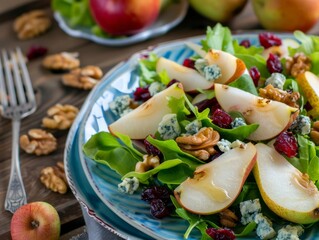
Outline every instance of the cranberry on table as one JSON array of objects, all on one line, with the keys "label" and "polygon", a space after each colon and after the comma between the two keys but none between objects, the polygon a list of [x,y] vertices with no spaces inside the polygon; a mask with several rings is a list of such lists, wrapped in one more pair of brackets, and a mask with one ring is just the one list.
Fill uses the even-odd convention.
[{"label": "cranberry on table", "polygon": [[267,32],[263,33],[261,33],[258,35],[260,44],[265,48],[269,48],[273,46],[280,46],[282,43],[281,39],[275,35],[271,33]]}]

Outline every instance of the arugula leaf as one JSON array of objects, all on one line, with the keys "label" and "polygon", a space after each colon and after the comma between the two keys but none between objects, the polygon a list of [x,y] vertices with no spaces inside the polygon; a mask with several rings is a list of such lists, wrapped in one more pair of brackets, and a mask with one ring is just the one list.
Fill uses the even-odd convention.
[{"label": "arugula leaf", "polygon": [[249,74],[244,74],[241,76],[236,80],[230,83],[229,86],[235,87],[244,91],[248,92],[257,96],[258,96],[258,94],[256,88],[252,79]]},{"label": "arugula leaf", "polygon": [[99,132],[91,137],[83,146],[83,151],[86,156],[97,162],[108,166],[122,176],[129,172],[134,171],[136,163],[142,159],[143,154],[136,150],[133,146],[130,139],[126,135],[119,134],[120,138],[119,139],[107,132]]},{"label": "arugula leaf", "polygon": [[241,141],[245,139],[258,128],[259,125],[257,124],[253,124],[242,126],[238,126],[240,127],[230,129],[222,128],[216,125],[209,120],[209,122],[207,119],[203,120],[203,126],[210,127],[211,127],[215,130],[218,131],[222,138],[224,138],[230,141],[241,140]]},{"label": "arugula leaf", "polygon": [[177,159],[171,159],[173,160],[169,160],[165,161],[158,166],[145,172],[137,172],[133,171],[129,172],[121,178],[123,179],[125,178],[136,177],[139,181],[140,182],[144,184],[148,184],[149,182],[148,180],[154,175],[158,173],[163,170],[173,168],[178,165],[183,163],[181,160]]},{"label": "arugula leaf", "polygon": [[245,65],[246,65],[247,69],[249,69],[254,66],[257,67],[260,73],[262,78],[267,78],[271,75],[270,74],[266,66],[266,59],[260,55],[256,54],[257,55],[251,55],[239,53],[235,53],[234,56],[235,56],[243,61],[244,61]]},{"label": "arugula leaf", "polygon": [[174,140],[161,140],[155,139],[149,136],[146,139],[153,145],[159,149],[163,155],[165,161],[173,159],[179,159],[184,163],[188,165],[193,171],[195,170],[197,166],[202,165],[200,164],[204,163],[195,157],[180,150],[179,146],[177,144]]},{"label": "arugula leaf", "polygon": [[173,167],[165,169],[162,170],[158,173],[157,178],[160,182],[170,185],[170,184],[175,185],[181,184],[181,183],[187,179],[187,178],[192,176],[194,172],[187,164],[180,164]]},{"label": "arugula leaf", "polygon": [[232,36],[229,28],[228,27],[224,27],[219,23],[218,23],[213,27],[215,28],[208,27],[206,33],[206,39],[200,41],[203,47],[203,51],[204,49],[207,53],[210,49],[220,50],[233,54],[234,52]]},{"label": "arugula leaf", "polygon": [[264,50],[264,48],[260,46],[255,46],[253,45],[247,48],[243,46],[241,46],[238,42],[238,40],[234,40],[233,42],[234,52],[236,54],[253,55],[258,54],[262,54]]}]

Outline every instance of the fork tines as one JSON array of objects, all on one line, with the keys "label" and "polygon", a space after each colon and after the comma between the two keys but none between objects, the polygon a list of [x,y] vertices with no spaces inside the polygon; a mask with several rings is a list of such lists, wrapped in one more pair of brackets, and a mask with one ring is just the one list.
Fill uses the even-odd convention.
[{"label": "fork tines", "polygon": [[[0,60],[0,94],[1,104],[3,108],[3,115],[19,115],[29,110],[35,103],[35,98],[29,74],[26,66],[25,59],[22,53],[20,48],[16,48],[16,50],[12,51],[2,50]],[[11,113],[5,111],[6,107],[11,108]],[[20,109],[14,109],[15,106],[20,106]],[[13,116],[6,116],[11,117]]]}]

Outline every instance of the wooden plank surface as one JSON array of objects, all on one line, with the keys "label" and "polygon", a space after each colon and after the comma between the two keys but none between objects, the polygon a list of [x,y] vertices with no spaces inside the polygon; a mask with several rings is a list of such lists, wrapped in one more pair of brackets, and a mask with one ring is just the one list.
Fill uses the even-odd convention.
[{"label": "wooden plank surface", "polygon": [[[127,58],[137,51],[144,49],[149,46],[163,42],[181,38],[204,34],[208,24],[212,26],[216,23],[201,17],[190,9],[187,16],[179,26],[162,36],[129,46],[119,47],[111,47],[100,45],[81,39],[73,38],[67,35],[59,28],[55,22],[49,32],[39,37],[25,41],[18,40],[12,28],[14,19],[21,13],[31,9],[44,8],[52,15],[49,5],[50,0],[16,0],[12,1],[0,0],[0,48],[12,48],[19,45],[25,53],[31,45],[39,45],[48,47],[50,53],[55,53],[63,51],[79,52],[82,66],[89,64],[100,66],[105,73],[119,62]],[[39,201],[45,201],[51,203],[60,213],[62,228],[61,239],[67,239],[74,235],[81,233],[84,228],[84,222],[79,204],[71,192],[61,195],[46,189],[39,181],[39,175],[42,168],[63,160],[63,154],[67,131],[53,131],[58,140],[58,150],[48,156],[38,157],[21,152],[21,169],[28,196],[28,202]],[[46,114],[47,109],[57,103],[68,104],[73,104],[80,108],[89,92],[64,87],[61,83],[61,74],[54,74],[41,67],[41,59],[29,62],[28,66],[36,92],[38,108],[34,114],[22,121],[21,130],[22,135],[30,129],[41,127],[41,120]],[[4,200],[10,173],[11,143],[11,122],[0,117],[0,208],[1,212],[0,221],[0,239],[10,239],[10,223],[12,214],[4,210]],[[242,30],[247,31],[259,29],[260,26],[252,12],[251,6],[248,5],[242,13],[228,23],[231,28],[237,31]],[[318,33],[318,23],[311,33]]]}]

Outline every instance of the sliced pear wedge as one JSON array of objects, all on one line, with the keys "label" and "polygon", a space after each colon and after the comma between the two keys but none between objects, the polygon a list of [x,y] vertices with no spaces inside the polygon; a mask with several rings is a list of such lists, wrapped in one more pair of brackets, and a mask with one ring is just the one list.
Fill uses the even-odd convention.
[{"label": "sliced pear wedge", "polygon": [[208,163],[200,166],[196,170],[193,177],[186,180],[177,187],[174,192],[176,198],[182,207],[191,212],[203,215],[217,213],[231,205],[235,200],[240,192],[245,181],[254,166],[256,159],[256,149],[252,143],[248,143],[245,148],[237,147],[223,154],[219,157]]},{"label": "sliced pear wedge", "polygon": [[319,117],[319,77],[314,74],[311,72],[307,71],[303,73],[302,73],[297,76],[297,81],[306,97],[312,107],[312,108],[309,112],[309,114],[316,118]]},{"label": "sliced pear wedge", "polygon": [[255,144],[257,151],[257,161],[253,170],[253,173],[262,197],[267,206],[275,213],[279,216],[289,221],[301,224],[306,224],[315,222],[319,220],[319,192],[317,188],[307,175],[302,173],[292,165],[280,154],[272,147],[269,146],[262,143]]},{"label": "sliced pear wedge", "polygon": [[283,103],[262,98],[237,88],[231,87],[227,85],[215,84],[215,95],[222,108],[227,112],[236,111],[242,113],[245,119],[248,124],[257,123],[259,126],[256,131],[251,134],[248,139],[255,141],[265,140],[273,138],[283,131],[287,129],[298,115],[298,109],[289,106]]},{"label": "sliced pear wedge", "polygon": [[162,119],[166,114],[172,113],[171,109],[168,105],[168,98],[170,97],[181,98],[184,94],[183,86],[179,83],[175,83],[168,88],[158,93],[151,98],[147,101],[132,111],[120,118],[116,121],[109,125],[109,130],[113,135],[117,132],[127,135],[132,139],[143,139],[150,134],[154,134],[157,130],[158,126]]}]

